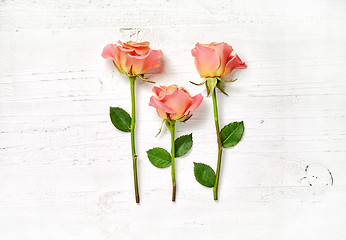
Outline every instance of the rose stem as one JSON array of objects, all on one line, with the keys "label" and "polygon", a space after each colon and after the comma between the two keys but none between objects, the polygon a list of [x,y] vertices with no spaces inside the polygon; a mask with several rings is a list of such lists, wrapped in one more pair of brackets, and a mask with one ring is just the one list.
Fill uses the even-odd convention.
[{"label": "rose stem", "polygon": [[138,203],[140,202],[139,197],[138,185],[137,174],[137,156],[135,152],[135,136],[134,138],[135,128],[136,119],[135,116],[135,91],[134,87],[135,85],[135,81],[136,77],[134,76],[129,76],[131,91],[132,110],[131,123],[130,127],[131,129],[131,146],[132,150],[133,166],[134,181],[135,193],[136,203]]},{"label": "rose stem", "polygon": [[218,155],[217,168],[216,175],[215,184],[213,188],[214,198],[214,200],[218,200],[218,185],[220,173],[221,163],[221,159],[223,147],[221,143],[219,126],[218,117],[217,101],[216,96],[216,88],[214,88],[212,95],[213,103],[214,117],[216,132],[217,136],[218,150]]},{"label": "rose stem", "polygon": [[169,128],[168,128],[171,134],[171,167],[172,183],[173,187],[172,198],[173,203],[175,201],[176,193],[176,188],[175,171],[175,121],[171,121],[173,122],[168,122],[169,126]]}]

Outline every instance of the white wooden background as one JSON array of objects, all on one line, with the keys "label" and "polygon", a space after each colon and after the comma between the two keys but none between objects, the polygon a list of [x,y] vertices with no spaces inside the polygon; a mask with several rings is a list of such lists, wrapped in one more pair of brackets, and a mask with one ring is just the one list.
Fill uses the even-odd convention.
[{"label": "white wooden background", "polygon": [[[87,0],[83,1],[61,0],[1,0],[0,5],[0,114],[1,138],[0,155],[0,240],[41,240],[176,239],[299,240],[346,240],[346,235],[346,30],[346,0],[217,0],[147,0]],[[247,64],[249,69],[234,72],[239,81],[225,86],[231,97],[219,96],[221,125],[244,119],[246,130],[243,140],[234,148],[225,150],[218,202],[213,202],[211,189],[203,187],[193,179],[193,161],[200,161],[211,165],[215,170],[217,149],[212,116],[212,101],[206,97],[190,121],[177,125],[177,136],[193,132],[194,146],[188,155],[177,160],[177,202],[171,203],[171,182],[169,169],[156,169],[147,159],[145,151],[154,146],[169,147],[169,135],[167,129],[158,138],[154,137],[161,123],[154,109],[148,106],[152,85],[137,81],[137,149],[139,156],[139,171],[141,202],[138,206],[134,201],[130,149],[130,135],[117,131],[109,120],[109,106],[120,106],[130,111],[129,82],[115,70],[110,61],[106,61],[100,57],[104,45],[119,40],[149,40],[153,49],[163,49],[165,65],[160,73],[148,77],[162,85],[175,83],[184,86],[194,95],[201,92],[205,96],[205,88],[192,85],[187,81],[200,81],[190,51],[196,42],[224,41],[229,43]]]}]

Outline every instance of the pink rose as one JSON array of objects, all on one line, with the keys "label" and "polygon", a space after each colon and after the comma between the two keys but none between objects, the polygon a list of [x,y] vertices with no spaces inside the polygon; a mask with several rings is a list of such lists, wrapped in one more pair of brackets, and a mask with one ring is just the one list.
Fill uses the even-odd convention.
[{"label": "pink rose", "polygon": [[113,59],[117,66],[128,75],[134,75],[132,76],[140,75],[146,73],[150,69],[156,68],[160,66],[160,59],[163,55],[161,50],[151,50],[149,46],[149,42],[136,42],[130,41],[123,43],[121,41],[117,41],[119,45],[115,44],[109,44],[105,46],[103,50],[102,57],[106,59]]},{"label": "pink rose", "polygon": [[178,120],[183,118],[196,109],[200,104],[203,99],[203,95],[199,94],[193,97],[190,96],[189,92],[182,87],[178,87],[177,85],[171,85],[166,87],[164,86],[156,87],[154,86],[152,90],[155,95],[151,97],[149,105],[155,107],[159,116],[163,119],[171,121]]},{"label": "pink rose", "polygon": [[242,62],[238,55],[232,56],[231,54],[234,49],[225,42],[220,43],[213,42],[209,44],[203,44],[197,43],[194,48],[191,52],[195,59],[195,63],[196,67],[200,74],[201,78],[216,77],[224,77],[230,74],[234,69],[239,68],[247,68],[246,63]]}]

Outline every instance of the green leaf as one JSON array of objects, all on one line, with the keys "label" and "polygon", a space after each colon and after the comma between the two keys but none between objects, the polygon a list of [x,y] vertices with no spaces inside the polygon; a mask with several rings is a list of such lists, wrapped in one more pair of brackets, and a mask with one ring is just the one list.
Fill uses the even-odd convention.
[{"label": "green leaf", "polygon": [[131,117],[130,116],[126,111],[121,108],[117,107],[110,107],[110,117],[113,124],[116,128],[124,132],[130,132],[131,121]]},{"label": "green leaf", "polygon": [[165,149],[161,148],[154,148],[147,151],[147,155],[151,163],[155,166],[159,168],[165,168],[170,166],[171,164],[171,156]]},{"label": "green leaf", "polygon": [[222,145],[224,148],[228,148],[236,145],[241,139],[243,135],[244,130],[244,126],[243,121],[241,122],[233,122],[227,125],[221,130],[220,135]]},{"label": "green leaf", "polygon": [[197,181],[204,186],[209,187],[209,188],[214,187],[215,183],[215,180],[216,176],[214,171],[211,167],[207,165],[202,163],[198,163],[194,162],[194,174]]},{"label": "green leaf", "polygon": [[184,155],[191,149],[193,143],[192,136],[192,132],[191,134],[182,136],[176,139],[175,142],[175,157],[180,157]]}]

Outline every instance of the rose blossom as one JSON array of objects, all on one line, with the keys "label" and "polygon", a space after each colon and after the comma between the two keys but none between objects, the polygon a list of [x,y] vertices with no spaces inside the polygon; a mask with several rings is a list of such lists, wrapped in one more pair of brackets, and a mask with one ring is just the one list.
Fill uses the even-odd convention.
[{"label": "rose blossom", "polygon": [[155,107],[159,116],[165,120],[177,120],[181,119],[187,115],[192,111],[194,111],[200,104],[203,99],[203,95],[199,94],[193,97],[190,96],[189,92],[182,87],[178,87],[178,86],[174,84],[169,86],[162,86],[158,87],[154,86],[152,90],[155,95],[151,97],[149,105]]},{"label": "rose blossom", "polygon": [[156,68],[160,66],[160,59],[163,55],[161,50],[151,50],[149,46],[149,42],[136,42],[130,41],[122,43],[121,41],[118,41],[118,45],[116,44],[109,44],[105,46],[103,50],[102,57],[106,59],[113,59],[117,66],[128,75],[134,75],[132,76],[140,75],[146,73],[150,69]]},{"label": "rose blossom", "polygon": [[209,44],[203,44],[197,43],[194,49],[192,49],[191,53],[195,59],[195,63],[196,67],[200,74],[201,78],[212,77],[224,77],[230,74],[234,69],[239,68],[247,68],[246,64],[236,55],[232,56],[231,54],[233,50],[231,46],[224,42],[220,43],[213,42]]}]

